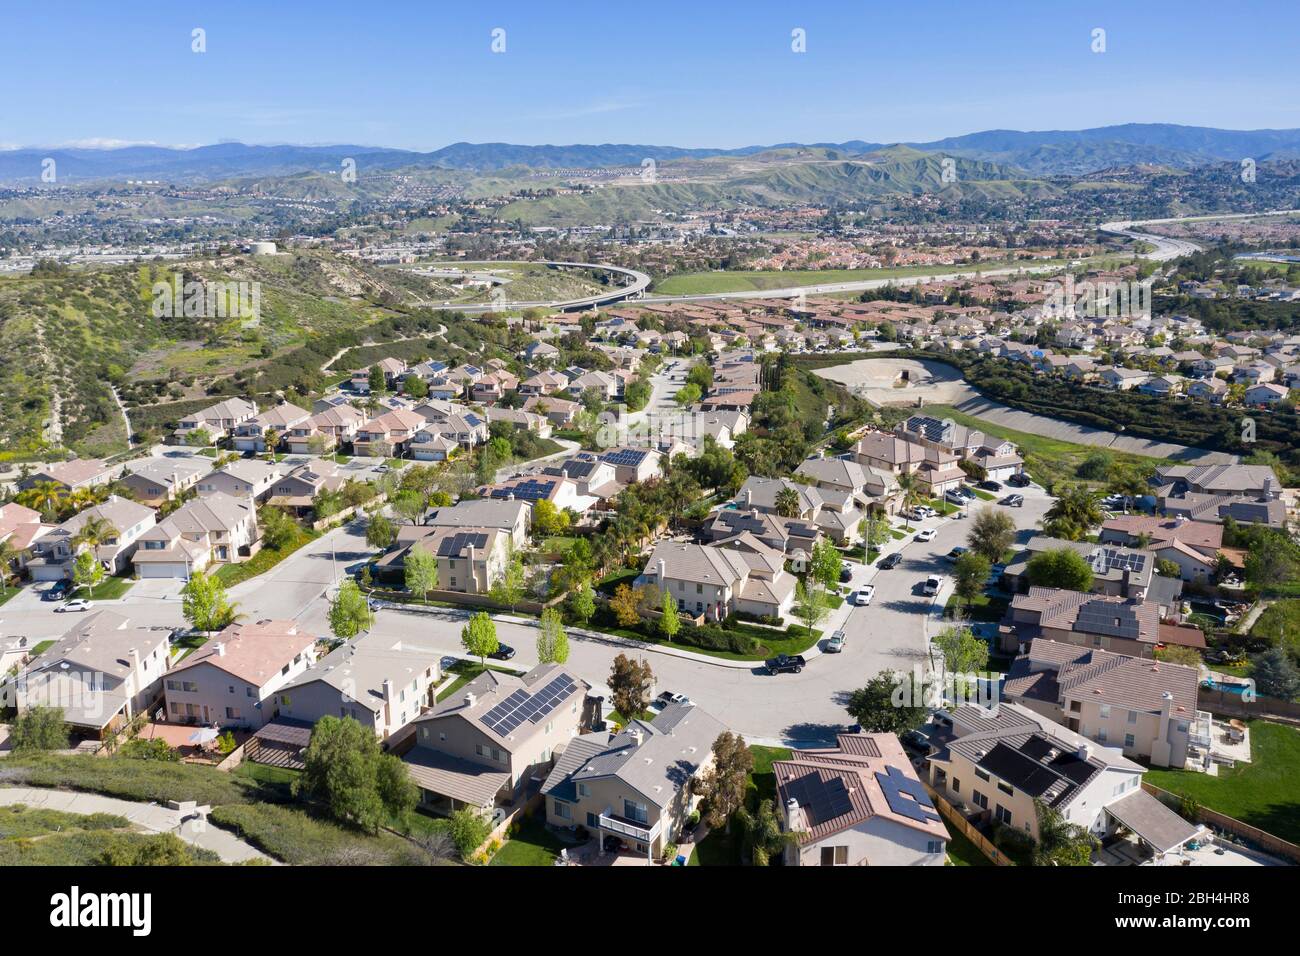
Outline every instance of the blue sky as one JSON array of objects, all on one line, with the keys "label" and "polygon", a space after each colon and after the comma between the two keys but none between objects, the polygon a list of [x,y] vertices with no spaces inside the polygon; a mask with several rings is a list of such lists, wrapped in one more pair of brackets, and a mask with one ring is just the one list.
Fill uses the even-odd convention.
[{"label": "blue sky", "polygon": [[[354,143],[428,150],[461,140],[524,143],[628,143],[724,147],[781,142],[927,140],[989,128],[1072,129],[1126,122],[1165,122],[1233,128],[1300,127],[1300,2],[1153,2],[1132,3],[998,2],[747,2],[552,3],[338,2],[114,2],[47,0],[5,7],[0,35],[0,71],[8,91],[0,116],[0,146],[127,141],[193,145],[233,140],[255,143]],[[206,29],[207,53],[191,53],[191,29]],[[806,30],[807,53],[791,52],[791,30]],[[506,52],[491,53],[491,30],[505,29]],[[1091,32],[1106,29],[1106,53],[1091,52]]]}]

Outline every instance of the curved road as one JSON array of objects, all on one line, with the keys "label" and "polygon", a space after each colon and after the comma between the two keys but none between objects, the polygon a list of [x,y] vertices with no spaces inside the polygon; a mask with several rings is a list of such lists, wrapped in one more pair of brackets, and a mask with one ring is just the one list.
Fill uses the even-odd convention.
[{"label": "curved road", "polygon": [[562,311],[586,310],[593,307],[638,297],[649,287],[651,280],[649,275],[639,271],[607,264],[527,260],[528,265],[543,265],[554,268],[580,269],[607,272],[629,280],[625,285],[614,287],[595,295],[572,300],[504,301],[496,303],[458,305],[454,303],[418,303],[431,308],[458,311],[467,314],[478,314],[506,309],[547,308]]}]

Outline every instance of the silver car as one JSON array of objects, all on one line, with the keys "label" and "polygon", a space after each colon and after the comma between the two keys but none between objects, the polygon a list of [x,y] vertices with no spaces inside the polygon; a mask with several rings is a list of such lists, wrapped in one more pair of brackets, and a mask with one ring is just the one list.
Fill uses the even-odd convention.
[{"label": "silver car", "polygon": [[839,653],[844,649],[846,642],[846,636],[844,630],[836,630],[829,640],[826,647],[826,653]]}]

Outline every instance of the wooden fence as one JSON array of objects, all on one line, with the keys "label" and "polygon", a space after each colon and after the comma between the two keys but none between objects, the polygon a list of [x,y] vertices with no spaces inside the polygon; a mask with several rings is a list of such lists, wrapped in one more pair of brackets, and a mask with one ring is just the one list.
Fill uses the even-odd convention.
[{"label": "wooden fence", "polygon": [[968,839],[996,865],[1003,866],[1015,866],[1016,864],[1001,851],[943,797],[936,792],[928,783],[922,781],[926,791],[945,820]]},{"label": "wooden fence", "polygon": [[1248,719],[1275,717],[1290,720],[1300,720],[1300,703],[1269,697],[1260,696],[1250,703],[1243,701],[1243,695],[1225,691],[1212,689],[1201,686],[1198,690],[1197,700],[1199,708],[1215,714]]},{"label": "wooden fence", "polygon": [[[1204,806],[1198,806],[1197,821],[1243,838],[1268,853],[1288,859],[1300,865],[1300,847],[1270,833]],[[1182,797],[1143,781],[1143,789],[1177,812],[1182,804]]]}]

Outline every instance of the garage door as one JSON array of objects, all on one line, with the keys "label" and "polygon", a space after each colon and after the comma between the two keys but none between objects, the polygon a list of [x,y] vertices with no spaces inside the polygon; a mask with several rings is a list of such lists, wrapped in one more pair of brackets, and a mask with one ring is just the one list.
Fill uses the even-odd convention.
[{"label": "garage door", "polygon": [[158,563],[151,562],[136,565],[141,578],[155,579],[160,578],[173,578],[182,579],[186,577],[186,566],[182,563]]}]

